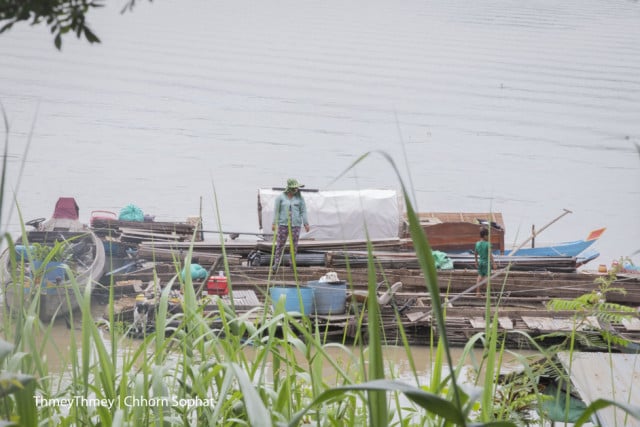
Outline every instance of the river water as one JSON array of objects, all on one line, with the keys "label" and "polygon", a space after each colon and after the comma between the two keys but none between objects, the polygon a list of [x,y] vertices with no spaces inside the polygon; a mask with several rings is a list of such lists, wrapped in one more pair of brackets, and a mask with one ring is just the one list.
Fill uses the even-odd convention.
[{"label": "river water", "polygon": [[[578,240],[595,228],[608,227],[597,246],[603,264],[640,250],[640,157],[635,145],[640,143],[640,4],[636,1],[481,0],[336,1],[242,0],[233,2],[177,1],[138,2],[133,12],[121,14],[118,1],[90,14],[89,24],[103,42],[94,46],[68,35],[57,52],[47,28],[19,25],[0,37],[0,98],[10,124],[8,190],[14,193],[25,219],[50,216],[58,196],[75,196],[85,221],[93,210],[117,211],[131,202],[159,220],[180,220],[203,211],[205,228],[257,232],[257,188],[283,186],[288,176],[319,189],[399,188],[400,182],[390,163],[376,154],[348,170],[360,155],[377,149],[389,153],[420,211],[503,212],[508,246],[525,240],[533,224],[539,228],[568,208],[574,212],[539,235],[538,243]],[[5,202],[2,219],[3,230],[18,231],[19,217]]]}]

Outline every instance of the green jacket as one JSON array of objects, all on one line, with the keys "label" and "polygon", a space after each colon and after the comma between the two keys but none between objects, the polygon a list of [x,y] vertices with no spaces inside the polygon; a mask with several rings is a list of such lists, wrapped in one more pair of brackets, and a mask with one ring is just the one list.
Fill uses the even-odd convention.
[{"label": "green jacket", "polygon": [[290,200],[284,191],[275,199],[274,214],[274,224],[281,225],[288,225],[289,217],[291,217],[291,226],[298,227],[309,224],[308,223],[306,204],[303,197],[299,193],[293,196]]}]

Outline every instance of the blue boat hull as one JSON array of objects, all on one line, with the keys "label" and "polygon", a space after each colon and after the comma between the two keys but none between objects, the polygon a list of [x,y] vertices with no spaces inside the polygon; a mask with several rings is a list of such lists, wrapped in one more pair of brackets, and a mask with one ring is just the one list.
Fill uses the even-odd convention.
[{"label": "blue boat hull", "polygon": [[[565,256],[575,257],[577,256],[591,246],[596,240],[579,240],[577,241],[562,243],[556,245],[531,248],[523,248],[514,253],[513,255],[524,256],[554,256],[552,257]],[[505,250],[504,255],[508,255],[513,251]]]}]

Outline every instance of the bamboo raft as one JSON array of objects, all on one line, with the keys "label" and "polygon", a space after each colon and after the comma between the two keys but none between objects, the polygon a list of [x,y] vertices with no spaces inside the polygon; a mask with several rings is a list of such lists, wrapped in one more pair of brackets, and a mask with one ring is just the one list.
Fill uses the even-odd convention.
[{"label": "bamboo raft", "polygon": [[[599,286],[596,281],[598,274],[538,272],[507,272],[495,278],[491,285],[491,317],[497,316],[499,332],[509,348],[532,348],[532,343],[521,333],[526,333],[542,346],[553,345],[567,338],[575,326],[576,313],[569,311],[549,311],[545,305],[552,299],[574,299],[585,294],[597,292]],[[367,291],[367,271],[362,269],[339,270],[313,267],[309,268],[298,268],[295,275],[292,269],[284,269],[269,280],[269,269],[264,267],[234,266],[230,271],[229,281],[233,294],[235,309],[239,314],[253,309],[253,317],[260,319],[265,309],[268,317],[271,303],[267,295],[270,286],[281,284],[301,284],[317,279],[329,271],[336,271],[340,278],[348,279],[349,289],[345,314],[310,316],[328,339],[342,341],[353,340],[360,324],[361,338],[366,340],[368,327],[365,306],[355,297]],[[405,269],[379,271],[377,277],[379,292],[386,290],[390,283],[403,282],[402,290],[396,293],[391,302],[381,307],[383,336],[388,344],[399,344],[401,335],[398,319],[410,345],[427,345],[440,336],[431,312],[434,302],[427,290],[424,277],[420,271]],[[464,345],[475,335],[485,331],[485,299],[464,293],[476,283],[476,271],[448,270],[437,273],[441,299],[437,304],[446,308],[446,335],[452,345]],[[581,332],[582,348],[605,348],[600,331],[608,328],[619,336],[635,341],[640,340],[640,317],[636,315],[619,324],[601,324],[593,317],[586,317],[576,329]],[[612,292],[606,294],[606,301],[629,306],[640,307],[640,277],[619,276],[610,286],[626,290],[626,295]],[[139,292],[146,285],[141,279],[115,282],[119,295],[126,296],[128,292]],[[205,307],[211,318],[216,319],[217,306],[212,303]],[[196,291],[200,291],[205,283],[195,283]],[[126,318],[128,310],[124,309],[121,314]],[[173,286],[180,287],[177,279]]]},{"label": "bamboo raft", "polygon": [[[184,271],[187,254],[191,254],[191,263],[201,265],[210,275],[227,267],[228,281],[233,295],[226,298],[239,314],[250,310],[256,316],[270,314],[269,288],[275,284],[304,285],[332,271],[347,282],[349,295],[343,315],[311,315],[316,325],[329,337],[338,340],[354,339],[357,331],[361,331],[363,340],[367,335],[367,316],[361,315],[366,308],[357,297],[367,292],[369,279],[368,265],[372,257],[376,269],[375,284],[382,293],[393,283],[401,282],[403,288],[381,306],[383,334],[388,343],[398,342],[402,330],[411,344],[426,344],[438,338],[439,331],[430,313],[435,305],[447,307],[446,333],[451,343],[461,345],[486,328],[485,299],[472,296],[477,277],[472,255],[450,255],[455,269],[438,271],[436,278],[441,300],[433,302],[410,239],[405,237],[367,241],[355,240],[300,240],[296,257],[296,269],[282,266],[272,275],[270,268],[274,242],[270,240],[239,240],[221,233],[219,241],[193,241],[199,230],[192,224],[150,222],[146,223],[119,221],[96,217],[91,225],[111,248],[115,243],[125,245],[126,250],[117,252],[119,257],[93,294],[102,299],[111,292],[123,301],[118,308],[118,318],[124,318],[131,312],[132,296],[153,291],[150,300],[157,298],[158,290],[170,283],[177,292],[182,284],[176,277]],[[550,312],[545,305],[553,299],[573,300],[586,294],[598,295],[600,274],[577,273],[578,261],[575,257],[515,257],[495,256],[499,269],[488,285],[492,317],[497,316],[498,328],[511,348],[530,345],[520,331],[537,338],[552,333],[559,333],[555,339],[547,338],[546,344],[562,338],[574,327],[575,312]],[[640,275],[618,275],[609,287],[623,289],[625,293],[605,292],[605,302],[640,308]],[[610,330],[623,337],[640,340],[640,320],[636,314],[626,323],[601,325],[589,319],[581,332],[582,336],[599,336],[601,330]],[[205,309],[212,319],[216,318],[217,304],[207,303]],[[192,281],[196,292],[200,293],[206,284],[207,278]],[[424,226],[434,233],[441,227],[428,218]],[[474,242],[479,224],[472,224]],[[285,265],[289,263],[289,255],[282,256]],[[458,222],[467,220],[455,217]]]},{"label": "bamboo raft", "polygon": [[[598,291],[599,285],[596,281],[602,274],[547,272],[532,272],[506,271],[497,275],[490,283],[492,294],[500,295],[504,303],[511,298],[557,298],[572,299],[584,294]],[[294,275],[293,268],[281,268],[276,275],[270,276],[268,267],[251,267],[240,265],[230,265],[230,272],[229,282],[238,289],[250,287],[266,288],[270,281],[293,283],[297,280],[301,284],[317,279],[332,270],[351,284],[354,290],[367,290],[368,273],[366,269],[331,269],[320,267],[297,268]],[[377,272],[375,281],[393,283],[399,281],[403,282],[403,292],[419,295],[427,292],[426,279],[420,270],[408,269],[386,269]],[[437,276],[440,293],[444,296],[452,296],[465,291],[476,283],[477,273],[472,270],[439,270]],[[606,296],[608,302],[640,307],[640,276],[629,276],[621,275],[611,284],[612,288],[624,289],[624,293],[608,292]],[[163,283],[171,280],[178,272],[176,265],[169,263],[160,263],[129,273],[113,275],[113,283],[130,280],[150,281],[157,276]],[[203,267],[210,269],[219,265],[204,264]],[[202,283],[195,282],[196,287]]]}]

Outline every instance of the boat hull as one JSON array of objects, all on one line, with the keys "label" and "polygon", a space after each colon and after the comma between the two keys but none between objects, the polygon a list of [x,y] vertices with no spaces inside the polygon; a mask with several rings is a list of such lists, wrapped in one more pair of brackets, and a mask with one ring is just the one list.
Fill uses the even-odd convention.
[{"label": "boat hull", "polygon": [[550,246],[527,248],[520,249],[515,252],[508,250],[504,252],[504,255],[530,256],[547,257],[560,257],[564,256],[575,257],[583,252],[593,244],[595,240],[586,241],[584,240],[577,240],[579,241],[568,242]]},{"label": "boat hull", "polygon": [[81,232],[72,232],[56,230],[55,232],[34,231],[26,234],[25,239],[30,244],[36,242],[50,244],[56,241],[65,240],[71,243],[71,253],[69,262],[65,265],[53,268],[54,274],[48,266],[40,267],[35,267],[37,261],[27,258],[17,259],[16,266],[24,272],[20,274],[12,273],[10,248],[5,251],[0,258],[0,266],[2,273],[0,279],[4,288],[5,303],[10,310],[16,312],[26,305],[32,305],[34,298],[38,299],[35,309],[42,321],[49,321],[55,317],[65,315],[79,307],[79,302],[73,290],[74,282],[82,291],[87,284],[97,283],[104,273],[105,263],[105,253],[103,243],[95,234],[88,230]]},{"label": "boat hull", "polygon": [[61,285],[46,287],[29,288],[14,284],[10,284],[5,291],[6,302],[9,308],[19,310],[21,304],[26,305],[30,305],[34,298],[39,298],[35,309],[38,314],[40,319],[44,322],[48,322],[57,317],[63,317],[76,310],[79,306],[79,302],[75,295],[71,286],[67,285]]}]

